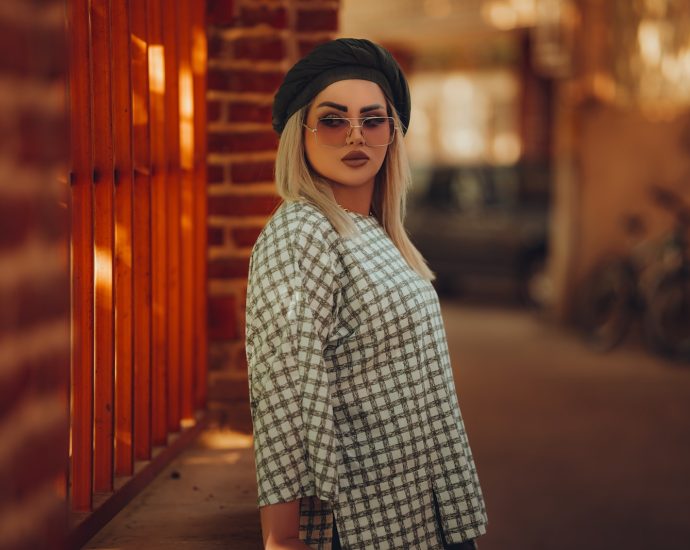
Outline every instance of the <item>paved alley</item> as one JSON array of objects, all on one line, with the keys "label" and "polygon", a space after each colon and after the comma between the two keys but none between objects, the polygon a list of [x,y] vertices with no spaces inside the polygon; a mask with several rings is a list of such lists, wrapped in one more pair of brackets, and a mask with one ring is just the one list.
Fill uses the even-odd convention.
[{"label": "paved alley", "polygon": [[[523,312],[462,305],[447,301],[443,307],[461,406],[486,499],[489,518],[488,534],[480,540],[481,550],[640,550],[645,549],[686,550],[690,545],[690,367],[667,362],[640,352],[631,344],[606,356],[585,349],[575,337]],[[88,544],[86,548],[103,550],[214,549],[261,549],[248,411],[243,409],[209,430]]]}]

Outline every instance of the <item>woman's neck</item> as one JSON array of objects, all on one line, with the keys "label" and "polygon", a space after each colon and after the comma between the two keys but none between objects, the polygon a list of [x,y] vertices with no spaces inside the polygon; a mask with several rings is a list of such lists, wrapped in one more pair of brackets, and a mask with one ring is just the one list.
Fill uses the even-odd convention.
[{"label": "woman's neck", "polygon": [[371,210],[374,184],[373,180],[372,182],[356,186],[348,186],[331,182],[331,186],[336,201],[340,206],[346,210],[368,216]]}]

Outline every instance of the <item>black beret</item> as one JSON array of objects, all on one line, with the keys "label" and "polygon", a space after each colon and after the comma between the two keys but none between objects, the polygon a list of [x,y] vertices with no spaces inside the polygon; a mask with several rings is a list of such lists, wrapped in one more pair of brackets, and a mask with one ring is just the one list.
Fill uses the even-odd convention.
[{"label": "black beret", "polygon": [[408,84],[400,67],[391,54],[384,48],[366,39],[341,38],[317,46],[288,71],[283,82],[275,95],[272,114],[272,123],[276,133],[281,134],[288,119],[297,111],[306,105],[322,90],[334,82],[347,79],[361,79],[375,82],[380,85],[384,92],[392,101],[401,120],[403,133],[407,132],[410,116],[410,94]]}]

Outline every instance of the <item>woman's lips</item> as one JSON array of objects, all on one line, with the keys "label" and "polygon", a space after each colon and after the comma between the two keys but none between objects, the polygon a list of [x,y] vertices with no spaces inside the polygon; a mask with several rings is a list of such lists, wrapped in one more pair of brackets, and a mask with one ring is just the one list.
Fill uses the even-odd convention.
[{"label": "woman's lips", "polygon": [[356,167],[360,167],[366,164],[369,160],[368,158],[360,157],[362,158],[346,159],[342,159],[342,162],[346,164],[347,166],[355,168]]},{"label": "woman's lips", "polygon": [[369,157],[364,153],[360,151],[353,151],[348,154],[341,159],[343,163],[350,167],[360,167],[364,165],[369,161]]}]

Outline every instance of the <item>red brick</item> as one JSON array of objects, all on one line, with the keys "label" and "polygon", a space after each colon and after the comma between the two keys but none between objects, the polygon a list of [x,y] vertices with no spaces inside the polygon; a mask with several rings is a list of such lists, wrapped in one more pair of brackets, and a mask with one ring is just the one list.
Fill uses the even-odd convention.
[{"label": "red brick", "polygon": [[16,291],[16,308],[13,315],[9,315],[9,322],[13,324],[15,329],[25,328],[37,322],[49,321],[66,315],[69,311],[69,281],[68,274],[64,273],[60,278],[51,280],[41,284],[32,284],[26,281]]},{"label": "red brick", "polygon": [[237,290],[236,296],[238,296],[239,306],[242,313],[244,315],[246,308],[247,286],[246,284]]},{"label": "red brick", "polygon": [[208,264],[208,274],[209,278],[221,278],[225,279],[230,278],[247,278],[248,274],[249,258],[243,259],[234,259],[220,258],[216,259],[210,260]]},{"label": "red brick", "polygon": [[270,71],[266,72],[262,71],[222,69],[214,69],[208,71],[208,89],[211,90],[241,92],[275,92],[282,82],[284,76],[282,72],[276,71]]},{"label": "red brick", "polygon": [[258,227],[248,227],[236,228],[232,230],[232,239],[237,246],[244,247],[249,247],[254,245],[263,227],[256,226]]},{"label": "red brick", "polygon": [[234,7],[234,0],[208,0],[206,7],[206,20],[208,25],[229,26],[235,24]]},{"label": "red brick", "polygon": [[23,445],[13,453],[12,460],[9,468],[0,472],[0,484],[3,488],[3,497],[8,496],[16,501],[22,500],[33,490],[43,485],[53,479],[65,469],[67,461],[68,423],[66,412],[58,424],[57,422],[52,429],[44,429],[34,437],[23,441]]},{"label": "red brick", "polygon": [[222,111],[222,102],[218,101],[207,101],[206,110],[207,118],[207,122],[216,122],[221,119]]},{"label": "red brick", "polygon": [[20,113],[17,125],[18,129],[19,147],[17,153],[18,160],[28,164],[42,164],[48,166],[53,166],[67,156],[66,142],[65,135],[65,120],[61,112],[49,117],[42,113],[32,110],[28,110]]},{"label": "red brick", "polygon": [[235,122],[261,122],[270,123],[272,119],[272,109],[271,105],[259,105],[249,102],[238,102],[229,103],[228,121]]},{"label": "red brick", "polygon": [[211,59],[226,57],[229,49],[229,42],[222,36],[218,34],[213,34],[209,36],[207,44],[207,50],[208,58]]},{"label": "red brick", "polygon": [[324,43],[329,41],[329,39],[323,39],[315,40],[303,39],[298,41],[299,52],[300,56],[304,56],[313,50],[316,46]]},{"label": "red brick", "polygon": [[225,175],[223,166],[215,165],[207,165],[207,182],[211,184],[224,182]]},{"label": "red brick", "polygon": [[21,399],[29,386],[31,378],[29,369],[22,368],[15,376],[6,376],[0,379],[0,419],[7,415]]},{"label": "red brick", "polygon": [[277,135],[272,131],[251,131],[247,132],[235,131],[230,132],[211,132],[208,136],[208,151],[214,153],[248,152],[255,151],[264,151],[277,149],[278,141]]},{"label": "red brick", "polygon": [[246,351],[244,347],[241,348],[236,351],[236,358],[233,364],[233,370],[242,372],[246,372],[248,366],[247,364]]},{"label": "red brick", "polygon": [[322,10],[299,10],[297,14],[297,20],[296,29],[298,32],[317,31],[336,31],[338,28],[338,9],[324,9]]},{"label": "red brick", "polygon": [[22,243],[29,234],[36,221],[35,203],[24,198],[15,198],[3,196],[0,199],[0,250],[15,247]]},{"label": "red brick", "polygon": [[65,48],[66,33],[62,27],[47,28],[36,25],[17,25],[0,20],[0,63],[3,73],[12,73],[18,76],[27,76],[51,79],[60,78],[66,65]]},{"label": "red brick", "polygon": [[282,6],[273,6],[263,5],[261,6],[245,6],[241,9],[238,24],[243,27],[251,27],[261,25],[265,25],[277,29],[287,29],[288,19],[286,8]]},{"label": "red brick", "polygon": [[380,44],[389,51],[402,68],[404,72],[409,72],[412,70],[412,66],[414,59],[414,55],[411,50],[403,47],[396,43],[391,44],[385,43]]},{"label": "red brick", "polygon": [[246,37],[238,38],[234,43],[233,54],[235,59],[268,60],[280,60],[286,56],[285,45],[282,38],[269,36],[271,37]]},{"label": "red brick", "polygon": [[219,196],[209,197],[209,215],[244,216],[266,216],[270,215],[280,202],[280,197],[273,195],[246,195],[242,196]]},{"label": "red brick", "polygon": [[60,277],[49,279],[37,284],[25,279],[14,291],[11,299],[3,297],[3,310],[0,316],[0,333],[11,330],[24,329],[40,322],[50,321],[69,314],[69,282],[67,270]]},{"label": "red brick", "polygon": [[[67,548],[62,542],[66,522],[64,500],[58,496],[58,479],[64,476],[68,465],[69,407],[65,406],[57,415],[48,406],[48,397],[58,397],[66,406],[69,371],[69,250],[68,221],[69,185],[56,185],[55,178],[68,167],[69,144],[66,112],[67,40],[69,36],[60,17],[38,22],[42,13],[53,14],[64,10],[64,2],[57,0],[38,0],[31,2],[12,1],[3,3],[8,13],[25,12],[29,17],[0,16],[0,71],[10,84],[9,94],[23,93],[21,105],[2,129],[10,152],[0,202],[0,271],[31,271],[0,294],[0,334],[14,339],[31,358],[15,365],[16,370],[6,369],[0,380],[0,421],[12,414],[14,435],[3,440],[4,461],[0,469],[0,508],[21,511],[34,508],[41,513],[30,529],[14,526],[1,537],[17,550],[25,548]],[[27,245],[29,241],[47,249],[40,264],[35,266],[12,263],[7,251]],[[64,336],[61,349],[54,349],[38,336],[31,338],[31,328],[63,322]],[[21,176],[26,167],[31,169],[33,182],[43,185],[24,187]],[[25,405],[41,412],[39,425],[26,415]],[[55,489],[55,498],[51,503],[39,501],[45,493]],[[62,268],[63,272],[53,276],[54,270]]]},{"label": "red brick", "polygon": [[232,164],[230,168],[231,178],[231,183],[243,183],[264,182],[273,181],[274,177],[274,162],[270,161],[263,161],[259,162],[245,162]]},{"label": "red brick", "polygon": [[35,211],[41,224],[37,224],[38,236],[48,243],[59,243],[59,246],[63,246],[63,237],[68,234],[69,222],[69,212],[67,206],[69,202],[70,189],[66,186],[59,189],[58,195],[44,195],[36,200]]},{"label": "red brick", "polygon": [[212,340],[234,340],[238,338],[237,313],[236,301],[234,295],[211,297],[208,303],[208,322],[209,338]]},{"label": "red brick", "polygon": [[30,382],[33,392],[40,393],[49,393],[57,388],[66,387],[69,381],[70,349],[66,342],[63,350],[52,350],[48,355],[42,355],[27,363],[26,368],[30,373]]},{"label": "red brick", "polygon": [[224,244],[224,229],[217,227],[208,227],[207,241],[208,245],[220,245]]}]

